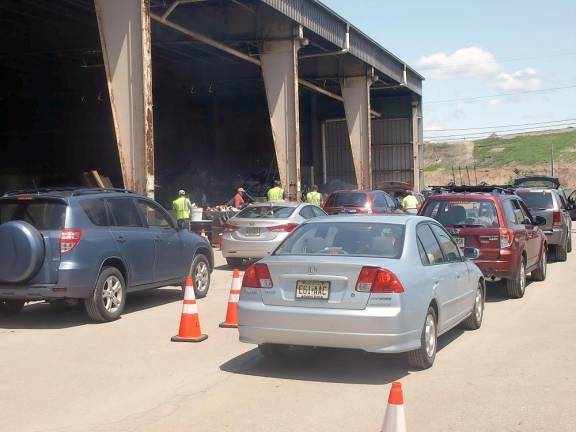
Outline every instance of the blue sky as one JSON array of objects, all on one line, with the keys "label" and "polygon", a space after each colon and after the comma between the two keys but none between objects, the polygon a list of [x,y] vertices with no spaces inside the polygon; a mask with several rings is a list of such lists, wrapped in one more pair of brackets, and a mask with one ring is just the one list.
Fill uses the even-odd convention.
[{"label": "blue sky", "polygon": [[[410,2],[397,2],[381,0],[321,0],[327,5],[424,75],[424,103],[425,137],[459,135],[447,139],[455,139],[465,134],[477,133],[483,130],[453,131],[464,128],[495,127],[494,130],[511,130],[543,128],[564,124],[576,125],[576,112],[576,0],[499,0],[464,1],[446,0],[418,0]],[[441,100],[466,98],[486,95],[496,95],[485,99],[435,103]],[[540,91],[548,88],[575,87],[554,91]],[[504,93],[514,93],[514,96],[495,96]],[[557,120],[569,120],[565,122],[547,123]],[[506,125],[527,125],[521,126],[499,127]]]}]

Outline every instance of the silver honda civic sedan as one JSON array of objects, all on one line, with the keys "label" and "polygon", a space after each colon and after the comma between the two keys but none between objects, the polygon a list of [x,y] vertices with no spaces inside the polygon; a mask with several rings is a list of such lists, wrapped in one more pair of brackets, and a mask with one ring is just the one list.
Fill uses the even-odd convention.
[{"label": "silver honda civic sedan", "polygon": [[[485,283],[482,273],[475,264],[465,257],[448,232],[433,219],[408,215],[383,216],[335,216],[318,218],[301,225],[270,255],[247,269],[244,276],[239,303],[239,341],[258,345],[264,356],[282,356],[293,346],[310,346],[359,349],[379,353],[408,352],[408,360],[412,367],[423,369],[433,365],[437,349],[437,337],[459,324],[468,329],[479,329],[484,313]],[[479,253],[476,249],[464,251],[471,259]]]},{"label": "silver honda civic sedan", "polygon": [[327,215],[320,207],[311,204],[282,201],[251,204],[230,219],[224,227],[222,239],[222,252],[229,266],[239,267],[244,259],[259,259],[268,255],[296,228],[301,224],[316,217]]}]

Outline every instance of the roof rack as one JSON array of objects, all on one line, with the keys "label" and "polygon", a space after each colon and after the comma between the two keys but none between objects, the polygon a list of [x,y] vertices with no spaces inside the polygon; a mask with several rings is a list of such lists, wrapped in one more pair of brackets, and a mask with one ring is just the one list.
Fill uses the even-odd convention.
[{"label": "roof rack", "polygon": [[480,193],[503,194],[515,194],[515,188],[511,186],[507,185],[452,185],[448,186],[429,186],[436,194],[449,193]]},{"label": "roof rack", "polygon": [[15,190],[4,193],[2,196],[6,197],[26,194],[27,195],[31,195],[50,194],[51,192],[60,193],[64,193],[70,196],[76,196],[100,193],[134,193],[134,192],[121,188],[100,188],[78,187],[41,187],[43,188],[25,189]]}]

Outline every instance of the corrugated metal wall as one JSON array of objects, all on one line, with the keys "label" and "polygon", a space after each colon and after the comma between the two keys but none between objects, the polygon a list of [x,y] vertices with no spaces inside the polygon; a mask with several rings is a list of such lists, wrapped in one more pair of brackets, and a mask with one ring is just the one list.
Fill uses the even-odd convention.
[{"label": "corrugated metal wall", "polygon": [[[397,119],[377,119],[372,121],[372,152],[373,184],[376,189],[379,183],[386,180],[413,181],[413,150],[411,140],[411,121],[407,117]],[[326,176],[328,182],[338,180],[352,184],[356,184],[348,133],[345,120],[326,122],[325,128]]]}]

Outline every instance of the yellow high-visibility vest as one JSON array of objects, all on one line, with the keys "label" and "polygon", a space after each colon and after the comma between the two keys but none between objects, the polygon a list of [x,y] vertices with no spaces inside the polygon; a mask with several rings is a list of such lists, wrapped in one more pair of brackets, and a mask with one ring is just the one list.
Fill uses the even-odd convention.
[{"label": "yellow high-visibility vest", "polygon": [[316,191],[312,191],[307,193],[306,199],[307,203],[313,204],[319,206],[321,205],[321,194]]},{"label": "yellow high-visibility vest", "polygon": [[173,201],[173,207],[176,213],[176,218],[179,220],[185,219],[189,219],[190,217],[190,210],[188,204],[188,200],[186,197],[182,196]]},{"label": "yellow high-visibility vest", "polygon": [[282,188],[277,186],[270,189],[267,194],[268,200],[269,201],[282,201],[284,198],[284,192]]}]

